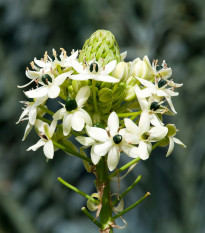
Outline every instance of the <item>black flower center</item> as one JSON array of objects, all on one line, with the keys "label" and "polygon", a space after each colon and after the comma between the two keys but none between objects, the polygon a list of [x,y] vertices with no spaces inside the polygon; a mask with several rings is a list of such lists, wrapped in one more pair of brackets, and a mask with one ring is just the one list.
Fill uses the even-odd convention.
[{"label": "black flower center", "polygon": [[77,109],[78,105],[77,107],[77,103],[75,99],[69,98],[65,101],[65,107],[67,111],[71,111]]},{"label": "black flower center", "polygon": [[150,110],[157,111],[155,110],[159,109],[160,105],[159,106],[158,102],[152,102],[150,106]]},{"label": "black flower center", "polygon": [[90,72],[94,72],[92,71],[98,72],[98,64],[94,62],[90,64]]},{"label": "black flower center", "polygon": [[167,81],[162,79],[158,82],[158,87],[160,88],[167,84]]},{"label": "black flower center", "polygon": [[47,74],[46,74],[41,77],[43,78],[41,78],[43,83],[47,85],[49,81],[51,84],[52,82],[52,78]]},{"label": "black flower center", "polygon": [[113,140],[115,144],[119,144],[122,140],[122,136],[118,134],[114,136],[113,139]]}]

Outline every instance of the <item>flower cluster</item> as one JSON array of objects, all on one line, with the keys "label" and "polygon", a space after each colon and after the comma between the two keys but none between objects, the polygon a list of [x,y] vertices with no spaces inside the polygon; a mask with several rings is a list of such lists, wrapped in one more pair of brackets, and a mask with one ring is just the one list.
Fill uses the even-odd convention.
[{"label": "flower cluster", "polygon": [[[114,170],[117,166],[119,161],[121,152],[132,158],[148,159],[152,150],[153,142],[159,146],[169,145],[167,156],[171,154],[175,143],[185,147],[185,145],[178,139],[174,137],[177,131],[176,126],[169,124],[164,126],[163,119],[165,115],[175,115],[176,111],[172,102],[172,97],[179,95],[175,90],[183,85],[175,83],[171,77],[173,71],[169,68],[164,60],[161,65],[155,60],[151,63],[146,55],[142,61],[139,57],[130,62],[125,62],[126,53],[118,54],[105,55],[105,51],[98,52],[93,52],[93,56],[86,58],[86,49],[79,51],[72,51],[69,57],[66,51],[62,48],[60,55],[53,49],[53,59],[46,52],[43,58],[39,60],[35,58],[31,63],[31,69],[26,68],[26,76],[31,80],[28,84],[18,87],[23,88],[27,87],[33,83],[32,88],[24,92],[26,100],[21,102],[26,106],[17,123],[24,120],[28,120],[28,122],[23,139],[25,140],[33,126],[41,139],[35,144],[27,149],[36,151],[42,145],[45,156],[49,159],[53,159],[54,151],[58,149],[58,145],[66,146],[70,136],[73,135],[77,141],[85,147],[91,147],[91,151],[90,156],[93,164],[96,165],[102,156],[107,156],[107,163],[110,171]],[[56,112],[46,106],[50,100],[49,106],[58,106],[59,110]],[[72,145],[75,151],[77,149]]]}]

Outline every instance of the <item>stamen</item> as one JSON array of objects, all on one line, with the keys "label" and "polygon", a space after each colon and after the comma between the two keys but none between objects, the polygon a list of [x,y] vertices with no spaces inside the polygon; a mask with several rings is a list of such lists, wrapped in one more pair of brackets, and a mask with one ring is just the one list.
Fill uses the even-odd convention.
[{"label": "stamen", "polygon": [[32,62],[34,61],[30,62],[30,64],[33,70],[35,69],[34,62]]},{"label": "stamen", "polygon": [[44,55],[44,60],[45,64],[48,58],[48,55],[47,50]]}]

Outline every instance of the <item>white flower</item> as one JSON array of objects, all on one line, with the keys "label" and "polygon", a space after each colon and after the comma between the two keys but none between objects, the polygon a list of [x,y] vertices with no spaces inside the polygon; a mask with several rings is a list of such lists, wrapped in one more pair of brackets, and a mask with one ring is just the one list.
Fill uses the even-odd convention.
[{"label": "white flower", "polygon": [[91,152],[91,158],[94,164],[97,164],[99,161],[101,156],[106,156],[104,155],[108,154],[108,160],[107,158],[108,167],[110,171],[114,170],[116,168],[120,158],[120,152],[122,151],[130,157],[133,158],[139,157],[137,155],[137,147],[131,145],[124,139],[123,134],[123,130],[119,130],[119,120],[117,114],[114,112],[112,112],[109,117],[108,120],[108,127],[105,129],[100,128],[96,127],[91,127],[87,126],[86,129],[87,129],[87,133],[89,137],[77,137],[76,140],[80,142],[82,144],[87,146],[92,145]]},{"label": "white flower", "polygon": [[53,99],[58,97],[58,96],[60,92],[60,87],[59,87],[73,71],[69,71],[65,76],[65,73],[64,73],[54,78],[54,75],[44,75],[44,79],[41,87],[25,92],[25,95],[29,98],[43,98],[45,97]]},{"label": "white flower", "polygon": [[38,106],[42,104],[47,99],[43,98],[39,98],[41,99],[35,99],[35,101],[30,101],[32,102],[27,101],[23,101],[20,103],[23,103],[26,107],[23,111],[19,119],[16,123],[17,124],[21,121],[28,120],[28,123],[26,127],[22,141],[24,141],[28,135],[32,128],[35,123],[37,115],[43,116],[45,113],[44,111],[38,108]]},{"label": "white flower", "polygon": [[42,146],[43,146],[43,150],[45,155],[48,159],[53,159],[54,153],[54,146],[52,141],[52,137],[55,131],[57,123],[57,121],[53,120],[50,126],[46,123],[42,121],[38,120],[36,120],[35,126],[41,138],[36,144],[28,148],[27,151],[31,150],[35,151],[41,147]]},{"label": "white flower", "polygon": [[[171,89],[173,88],[166,88],[169,83],[170,82],[163,79],[158,80],[156,79],[154,84],[151,82],[144,79],[138,78],[137,78],[146,88],[142,90],[141,91],[138,95],[140,96],[138,97],[144,98],[152,96],[155,98],[162,99],[160,98],[165,97],[167,101],[170,106],[171,110],[176,114],[177,113],[175,110],[172,102],[171,99],[172,96],[176,96],[180,93],[172,91]],[[172,84],[173,86],[173,83]]]},{"label": "white flower", "polygon": [[177,130],[174,124],[169,124],[165,126],[168,128],[168,132],[167,136],[169,139],[169,146],[166,156],[167,157],[171,154],[174,148],[174,143],[176,143],[181,146],[185,148],[187,147],[179,140],[179,139],[175,137]]},{"label": "white flower", "polygon": [[159,125],[164,125],[157,115],[155,114],[157,113],[161,113],[165,112],[165,109],[160,109],[161,105],[164,102],[159,102],[159,101],[157,98],[156,100],[151,97],[149,97],[148,102],[146,98],[141,97],[141,90],[138,85],[135,85],[135,92],[138,99],[138,101],[142,110],[142,112],[147,112],[149,115],[151,124],[155,126]]},{"label": "white flower", "polygon": [[85,124],[90,125],[92,125],[92,121],[88,113],[82,108],[83,106],[86,102],[90,95],[90,87],[88,86],[83,86],[85,87],[81,87],[75,99],[70,99],[66,100],[66,104],[62,106],[64,106],[64,107],[57,111],[53,116],[53,118],[57,120],[62,119],[63,119],[63,134],[66,136],[70,133],[71,127],[75,130],[77,131],[81,131],[84,127]]},{"label": "white flower", "polygon": [[103,67],[101,67],[99,63],[93,60],[87,65],[85,64],[83,65],[76,60],[72,60],[71,62],[73,67],[79,74],[73,75],[72,74],[70,78],[76,80],[84,80],[93,79],[97,81],[109,82],[114,83],[119,82],[119,79],[117,79],[109,75],[114,69],[116,65],[116,60],[112,61],[105,66]]},{"label": "white flower", "polygon": [[128,118],[124,119],[126,128],[126,130],[124,133],[124,137],[126,141],[132,144],[139,144],[138,149],[138,156],[143,160],[149,159],[148,158],[151,151],[152,146],[151,142],[153,142],[158,141],[165,137],[168,131],[169,130],[165,127],[161,126],[157,126],[153,127],[150,130],[150,122],[149,115],[147,112],[143,112],[142,111],[138,127],[132,120]]}]

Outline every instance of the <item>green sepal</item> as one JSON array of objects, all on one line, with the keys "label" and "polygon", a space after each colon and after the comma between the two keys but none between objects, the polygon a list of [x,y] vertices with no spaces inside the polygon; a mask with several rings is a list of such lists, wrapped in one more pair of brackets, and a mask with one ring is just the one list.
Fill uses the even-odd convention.
[{"label": "green sepal", "polygon": [[102,88],[98,93],[99,101],[103,103],[106,103],[111,101],[113,97],[113,91],[108,88]]}]

